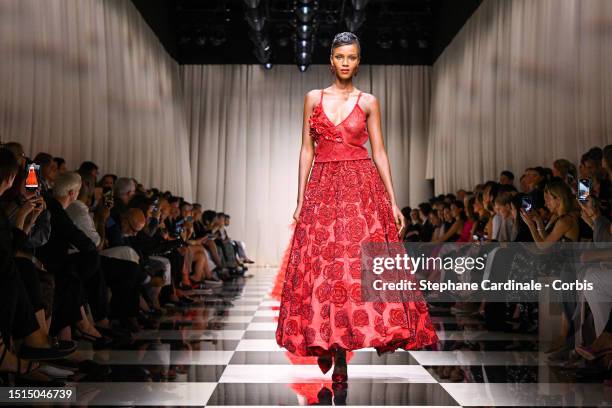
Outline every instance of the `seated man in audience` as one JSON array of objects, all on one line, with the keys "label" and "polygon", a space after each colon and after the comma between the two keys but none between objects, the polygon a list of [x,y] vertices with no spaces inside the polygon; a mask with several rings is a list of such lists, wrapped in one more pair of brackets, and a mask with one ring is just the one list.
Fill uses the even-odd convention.
[{"label": "seated man in audience", "polygon": [[[243,268],[245,263],[254,263],[254,261],[250,259],[246,253],[246,244],[242,241],[235,240],[231,239],[231,241],[236,251],[237,257],[240,264]],[[230,225],[230,218],[231,218],[229,214],[223,213],[224,219],[224,229]]]},{"label": "seated man in audience", "polygon": [[[137,263],[115,257],[101,255],[100,260],[102,279],[96,286],[88,288],[95,293],[102,291],[104,303],[96,308],[92,308],[92,313],[97,329],[102,333],[113,335],[109,318],[115,318],[119,320],[119,324],[125,327],[132,327],[129,321],[138,315],[139,295],[139,289],[146,276]],[[94,192],[95,180],[92,175],[83,176],[83,181],[77,201],[73,202],[66,210],[76,226],[80,229],[97,245],[98,249],[103,249],[104,243],[102,237],[105,233],[105,225],[110,212],[110,206],[99,206],[93,219],[89,211]],[[101,344],[102,336],[94,333],[86,338],[93,340],[95,344]],[[112,296],[109,304],[106,293],[107,286],[111,289]]]},{"label": "seated man in audience", "polygon": [[[90,281],[98,279],[98,273],[99,259],[95,243],[74,224],[65,210],[77,199],[81,186],[81,178],[77,173],[67,172],[56,179],[52,194],[45,197],[46,205],[51,215],[51,233],[48,242],[38,250],[37,256],[48,270],[55,275],[55,292],[53,310],[53,316],[50,330],[51,334],[67,340],[71,338],[71,327],[76,324],[82,333],[96,336],[100,336],[96,329],[83,317],[83,307],[85,296],[83,289]],[[79,252],[75,254],[69,254],[72,247],[76,248]]]}]

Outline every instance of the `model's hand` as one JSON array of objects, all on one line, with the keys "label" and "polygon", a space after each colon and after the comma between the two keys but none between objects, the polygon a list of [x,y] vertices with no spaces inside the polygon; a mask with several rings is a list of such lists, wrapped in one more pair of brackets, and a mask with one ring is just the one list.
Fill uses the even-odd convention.
[{"label": "model's hand", "polygon": [[299,218],[299,216],[301,212],[302,206],[302,202],[299,202],[293,215],[293,219],[297,222]]},{"label": "model's hand", "polygon": [[396,226],[398,230],[398,236],[401,237],[404,231],[406,225],[405,224],[405,219],[401,211],[397,206],[398,205],[393,205],[392,207],[393,215]]}]

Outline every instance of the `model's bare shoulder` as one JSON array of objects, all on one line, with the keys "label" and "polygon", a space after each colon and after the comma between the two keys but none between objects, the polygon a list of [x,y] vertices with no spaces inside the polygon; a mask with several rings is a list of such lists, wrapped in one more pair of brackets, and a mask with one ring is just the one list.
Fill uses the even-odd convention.
[{"label": "model's bare shoulder", "polygon": [[375,109],[378,109],[378,99],[372,94],[364,92],[362,92],[360,102],[365,111],[365,112],[369,114],[371,112]]},{"label": "model's bare shoulder", "polygon": [[315,89],[308,91],[305,95],[304,100],[305,106],[310,107],[314,107],[314,106],[318,100],[321,90],[317,89]]}]

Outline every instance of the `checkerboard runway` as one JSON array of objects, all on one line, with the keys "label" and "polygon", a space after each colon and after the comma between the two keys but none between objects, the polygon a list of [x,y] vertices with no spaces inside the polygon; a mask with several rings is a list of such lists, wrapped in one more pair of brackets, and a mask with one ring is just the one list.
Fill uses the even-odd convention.
[{"label": "checkerboard runway", "polygon": [[[538,349],[537,336],[469,330],[464,318],[460,327],[453,316],[431,314],[441,341],[441,351],[399,351],[378,357],[374,349],[356,350],[349,359],[349,380],[346,390],[338,391],[331,386],[331,370],[325,375],[319,370],[314,359],[298,359],[278,347],[275,341],[275,333],[279,302],[269,297],[277,270],[269,268],[250,268],[255,277],[236,283],[227,283],[219,293],[202,297],[203,303],[186,308],[177,308],[162,317],[159,329],[140,332],[133,346],[125,350],[82,350],[98,363],[111,366],[113,374],[107,382],[75,382],[79,404],[83,405],[264,407],[311,405],[396,406],[599,406],[612,404],[612,392],[600,383],[577,383],[560,371],[548,366],[545,357]],[[149,373],[164,372],[176,368],[176,378],[153,381],[140,379],[137,374],[145,370]]]}]

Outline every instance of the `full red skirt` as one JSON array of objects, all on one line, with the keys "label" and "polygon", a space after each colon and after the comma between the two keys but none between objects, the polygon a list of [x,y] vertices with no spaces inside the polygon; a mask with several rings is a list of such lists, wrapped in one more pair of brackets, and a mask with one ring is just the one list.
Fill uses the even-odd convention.
[{"label": "full red skirt", "polygon": [[276,339],[278,345],[299,356],[321,355],[329,350],[339,348],[350,350],[372,347],[380,354],[398,349],[417,349],[436,343],[438,339],[430,319],[426,302],[422,300],[403,302],[364,302],[361,298],[361,242],[399,242],[398,231],[394,221],[389,196],[374,164],[371,159],[315,162],[306,189],[303,205],[279,273],[283,279]]}]

